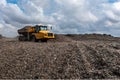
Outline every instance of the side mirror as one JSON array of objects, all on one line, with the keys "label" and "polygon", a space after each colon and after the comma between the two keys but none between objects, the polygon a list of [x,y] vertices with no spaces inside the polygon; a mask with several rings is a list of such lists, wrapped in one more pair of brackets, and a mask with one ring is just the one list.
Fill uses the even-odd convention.
[{"label": "side mirror", "polygon": [[50,26],[51,31],[52,30],[52,26]]}]

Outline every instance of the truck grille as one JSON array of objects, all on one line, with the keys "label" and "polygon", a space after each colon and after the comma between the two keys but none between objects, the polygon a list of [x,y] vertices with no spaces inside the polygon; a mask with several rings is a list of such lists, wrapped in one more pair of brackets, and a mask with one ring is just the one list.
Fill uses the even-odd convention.
[{"label": "truck grille", "polygon": [[53,36],[53,33],[48,33],[48,36]]}]

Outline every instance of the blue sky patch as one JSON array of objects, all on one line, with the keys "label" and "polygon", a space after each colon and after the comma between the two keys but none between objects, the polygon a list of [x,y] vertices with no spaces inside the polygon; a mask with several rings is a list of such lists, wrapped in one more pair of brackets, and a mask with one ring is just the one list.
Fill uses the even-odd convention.
[{"label": "blue sky patch", "polygon": [[117,1],[118,0],[109,0],[110,3],[113,3]]},{"label": "blue sky patch", "polygon": [[8,4],[9,3],[17,4],[18,0],[7,0]]}]

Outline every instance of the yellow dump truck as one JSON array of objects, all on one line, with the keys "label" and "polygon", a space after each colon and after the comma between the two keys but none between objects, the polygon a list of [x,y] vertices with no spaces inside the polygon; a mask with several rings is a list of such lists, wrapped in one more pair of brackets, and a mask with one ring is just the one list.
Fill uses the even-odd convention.
[{"label": "yellow dump truck", "polygon": [[53,33],[51,32],[49,27],[48,26],[40,25],[37,25],[33,26],[26,26],[23,28],[18,30],[19,38],[20,41],[33,41],[38,42],[40,40],[43,42],[47,42],[47,40],[52,39],[56,38],[55,37]]}]

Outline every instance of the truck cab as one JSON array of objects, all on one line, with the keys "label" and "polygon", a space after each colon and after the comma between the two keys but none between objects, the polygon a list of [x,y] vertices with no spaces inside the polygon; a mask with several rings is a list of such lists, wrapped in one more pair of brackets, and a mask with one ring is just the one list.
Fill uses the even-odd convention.
[{"label": "truck cab", "polygon": [[47,41],[49,39],[54,39],[54,34],[49,30],[49,26],[37,25],[34,27],[35,31],[35,32],[31,34],[37,39],[35,40]]}]

